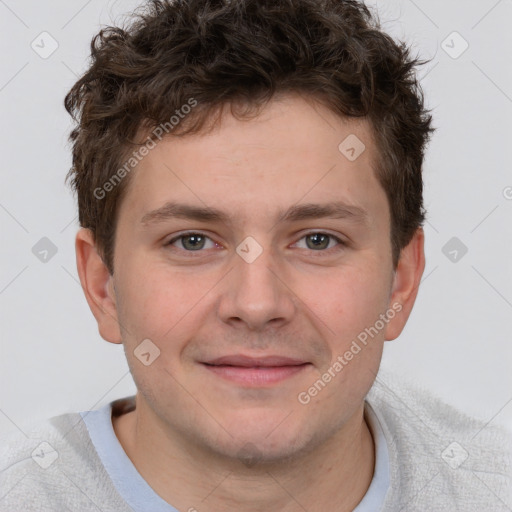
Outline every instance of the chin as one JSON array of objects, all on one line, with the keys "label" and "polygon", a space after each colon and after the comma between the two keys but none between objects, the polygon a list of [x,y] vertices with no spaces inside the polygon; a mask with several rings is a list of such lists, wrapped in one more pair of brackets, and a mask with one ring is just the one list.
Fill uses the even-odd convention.
[{"label": "chin", "polygon": [[294,458],[307,450],[307,442],[303,439],[282,438],[271,442],[267,439],[258,439],[257,438],[240,438],[226,446],[220,446],[217,444],[212,447],[219,456],[240,462],[247,467],[251,467],[275,465]]},{"label": "chin", "polygon": [[[238,461],[249,467],[275,464],[298,457],[314,448],[325,438],[327,433],[323,429],[315,430],[314,426],[285,420],[286,416],[282,414],[278,415],[272,415],[264,421],[257,422],[244,417],[245,421],[240,418],[230,420],[229,424],[234,426],[228,430],[229,434],[223,431],[213,438],[210,431],[202,438],[208,449],[214,452],[219,456]],[[292,419],[293,411],[287,419]]]}]

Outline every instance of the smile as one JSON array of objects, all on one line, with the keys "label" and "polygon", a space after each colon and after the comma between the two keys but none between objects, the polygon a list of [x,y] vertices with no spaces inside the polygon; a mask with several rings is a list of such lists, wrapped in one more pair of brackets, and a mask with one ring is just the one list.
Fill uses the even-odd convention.
[{"label": "smile", "polygon": [[266,386],[278,383],[283,381],[302,372],[312,364],[299,359],[276,356],[259,357],[255,358],[241,355],[235,355],[233,356],[226,356],[202,363],[205,368],[217,376],[229,381],[246,386]]}]

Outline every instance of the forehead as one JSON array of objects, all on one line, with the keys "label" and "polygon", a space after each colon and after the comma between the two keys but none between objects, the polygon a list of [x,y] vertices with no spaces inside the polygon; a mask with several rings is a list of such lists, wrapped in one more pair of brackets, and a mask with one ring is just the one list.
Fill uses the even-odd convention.
[{"label": "forehead", "polygon": [[123,202],[147,221],[148,214],[170,202],[184,202],[217,211],[217,219],[238,221],[247,220],[256,212],[261,216],[282,217],[290,206],[300,203],[311,204],[341,202],[367,212],[369,216],[385,215],[387,204],[384,192],[376,178],[373,164],[376,160],[376,151],[368,121],[356,119],[342,119],[320,104],[290,95],[273,100],[253,119],[238,119],[225,110],[218,125],[211,132],[163,138],[136,167]]}]

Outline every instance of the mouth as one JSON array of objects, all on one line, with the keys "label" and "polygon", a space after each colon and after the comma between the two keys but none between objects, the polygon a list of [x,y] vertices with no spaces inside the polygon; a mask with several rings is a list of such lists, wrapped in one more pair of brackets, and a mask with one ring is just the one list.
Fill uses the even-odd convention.
[{"label": "mouth", "polygon": [[267,386],[281,382],[306,370],[312,364],[304,360],[278,356],[253,357],[242,355],[225,356],[202,363],[204,367],[215,375],[224,379],[244,386],[255,387],[262,387]]}]

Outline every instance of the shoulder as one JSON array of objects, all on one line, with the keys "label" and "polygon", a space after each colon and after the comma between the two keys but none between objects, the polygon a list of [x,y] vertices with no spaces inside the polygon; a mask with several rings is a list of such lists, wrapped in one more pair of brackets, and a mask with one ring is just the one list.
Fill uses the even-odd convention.
[{"label": "shoulder", "polygon": [[386,501],[394,507],[398,505],[409,511],[421,510],[435,506],[439,510],[455,510],[466,511],[483,510],[508,511],[512,505],[512,433],[506,429],[480,419],[465,414],[425,389],[397,377],[386,371],[380,371],[366,399],[378,417],[384,432],[389,449],[391,488]]},{"label": "shoulder", "polygon": [[108,503],[115,497],[115,491],[107,484],[110,480],[95,450],[82,417],[79,413],[68,413],[42,421],[29,423],[22,425],[23,430],[3,437],[0,442],[0,512],[16,510],[33,511],[68,510],[70,506],[74,510],[96,510],[97,498],[102,495],[107,502],[102,510],[115,510],[108,507]]},{"label": "shoulder", "polygon": [[79,413],[70,413],[37,422],[24,423],[18,431],[1,438],[0,446],[2,477],[27,469],[48,468],[59,458],[60,451],[65,451],[69,445],[78,440],[83,443],[85,426]]}]

